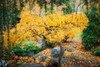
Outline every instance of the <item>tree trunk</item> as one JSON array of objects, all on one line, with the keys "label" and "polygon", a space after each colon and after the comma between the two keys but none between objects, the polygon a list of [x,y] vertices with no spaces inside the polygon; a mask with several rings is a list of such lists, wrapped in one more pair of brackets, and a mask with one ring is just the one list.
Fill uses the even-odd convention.
[{"label": "tree trunk", "polygon": [[51,0],[51,13],[53,13],[53,0]]},{"label": "tree trunk", "polygon": [[[1,11],[0,16],[0,58],[4,57],[3,56],[3,41],[4,43],[3,39],[4,40],[3,36],[3,32],[4,28],[3,29],[4,24],[3,26],[5,19],[5,14],[4,16],[5,12],[5,0],[1,2],[0,3],[0,13]],[[2,4],[4,5],[1,5]]]},{"label": "tree trunk", "polygon": [[64,49],[62,45],[62,41],[60,44],[60,52],[58,64],[58,67],[61,67],[62,63],[61,65],[62,58],[64,54]]},{"label": "tree trunk", "polygon": [[47,11],[47,2],[45,0],[45,14]]}]

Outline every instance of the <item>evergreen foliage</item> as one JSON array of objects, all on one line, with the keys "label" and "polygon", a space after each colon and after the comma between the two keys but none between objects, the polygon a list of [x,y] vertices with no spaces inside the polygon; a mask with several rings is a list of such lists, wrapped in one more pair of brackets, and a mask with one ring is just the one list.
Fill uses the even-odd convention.
[{"label": "evergreen foliage", "polygon": [[[100,38],[100,32],[99,34],[100,30],[100,13],[97,7],[96,6],[92,6],[92,8],[86,13],[89,19],[89,22],[87,28],[83,30],[82,39],[82,43],[85,47],[86,50],[90,50],[92,48],[96,46],[98,46],[98,44],[100,44],[98,41]],[[100,7],[99,8],[100,10]]]}]

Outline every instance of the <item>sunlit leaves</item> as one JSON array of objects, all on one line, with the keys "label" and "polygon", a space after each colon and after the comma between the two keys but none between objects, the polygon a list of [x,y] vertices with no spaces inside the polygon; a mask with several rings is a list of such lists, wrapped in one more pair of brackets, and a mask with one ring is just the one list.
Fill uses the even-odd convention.
[{"label": "sunlit leaves", "polygon": [[[40,16],[34,14],[33,11],[29,11],[27,8],[23,8],[23,12],[22,10],[20,17],[21,18],[20,23],[19,23],[16,25],[17,29],[14,28],[10,30],[10,43],[16,45],[17,42],[20,41],[30,40],[38,41],[38,39],[43,38],[41,35],[41,34],[45,37],[45,41],[50,42],[61,42],[66,36],[70,38],[73,38],[76,34],[80,34],[81,32],[86,26],[89,21],[86,15],[82,13],[73,14],[69,14],[65,15],[55,12],[57,13],[55,13],[40,17]],[[7,37],[7,33],[6,31],[4,35],[5,41],[6,41]],[[6,45],[7,42],[5,42]]]}]

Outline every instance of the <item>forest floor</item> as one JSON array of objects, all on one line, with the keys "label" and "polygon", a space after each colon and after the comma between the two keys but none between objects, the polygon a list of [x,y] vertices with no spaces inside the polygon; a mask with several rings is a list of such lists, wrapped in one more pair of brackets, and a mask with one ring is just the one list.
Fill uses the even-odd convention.
[{"label": "forest floor", "polygon": [[[67,42],[66,42],[62,44],[64,48],[68,50],[65,50],[64,57],[63,55],[62,62],[62,67],[100,67],[100,56],[95,56],[89,51],[84,50],[84,46],[80,43],[83,41],[79,38],[76,38],[72,39],[68,39]],[[51,52],[53,48],[48,48],[44,50],[43,49],[40,53],[42,54],[35,59],[35,63],[43,64],[44,66],[49,67],[57,67],[57,64],[54,63],[58,63],[58,57],[55,58],[51,57]],[[48,56],[47,57],[43,63],[42,61],[41,63],[40,58],[44,56]],[[33,56],[28,58],[29,62],[31,59],[33,62]],[[18,66],[21,67],[29,67],[29,65],[27,66]],[[53,47],[56,48],[60,46],[58,46]]]},{"label": "forest floor", "polygon": [[[62,67],[81,67],[79,66],[84,67],[98,67],[96,66],[100,65],[100,56],[96,56],[92,55],[93,54],[89,51],[84,50],[84,47],[81,43],[82,40],[78,38],[77,38],[70,40],[70,39],[66,42],[68,43],[63,43],[63,47],[66,49],[67,49],[69,50],[65,50],[65,52],[64,56],[62,60]],[[38,59],[42,56],[47,56],[47,60],[46,58],[45,62],[40,62],[42,64],[46,66],[46,65],[51,63],[50,60],[51,59],[57,62],[58,62],[58,58],[52,58],[50,55],[52,49],[50,48],[48,48],[46,49],[42,51],[41,50],[42,55],[38,57],[36,62],[39,62],[39,60]],[[59,47],[60,46],[57,46],[53,48]],[[52,65],[51,67],[53,67]],[[56,67],[55,65],[54,67]]]}]

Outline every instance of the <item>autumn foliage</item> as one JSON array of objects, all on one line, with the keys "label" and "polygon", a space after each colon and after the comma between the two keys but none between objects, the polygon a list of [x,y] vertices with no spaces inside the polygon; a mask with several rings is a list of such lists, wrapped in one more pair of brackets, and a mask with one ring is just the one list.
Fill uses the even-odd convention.
[{"label": "autumn foliage", "polygon": [[[44,38],[40,35],[42,34],[45,38],[45,41],[48,42],[61,42],[65,37],[66,36],[70,38],[72,38],[77,34],[81,33],[81,32],[86,26],[89,21],[87,17],[84,13],[77,13],[77,14],[75,13],[64,15],[61,13],[52,13],[48,15],[44,16],[39,16],[35,14],[31,11],[28,10],[24,8],[22,12],[21,13],[20,19],[21,17],[20,24],[19,22],[16,26],[16,28],[11,29],[9,35],[10,33],[9,38],[11,46],[12,45],[17,45],[15,44],[19,41],[31,40],[36,41],[41,38]],[[7,34],[8,34],[6,30],[4,33],[4,45],[5,47],[9,46],[7,44],[7,38],[8,40]]]}]

